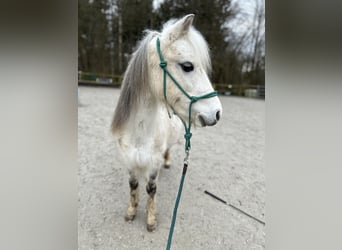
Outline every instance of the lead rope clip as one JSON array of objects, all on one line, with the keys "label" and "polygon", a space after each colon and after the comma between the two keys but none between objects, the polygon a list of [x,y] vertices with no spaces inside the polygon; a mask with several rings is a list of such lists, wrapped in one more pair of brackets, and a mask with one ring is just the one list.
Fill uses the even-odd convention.
[{"label": "lead rope clip", "polygon": [[186,154],[183,163],[184,161],[184,164],[188,165],[189,157],[189,150],[186,150],[185,153]]}]

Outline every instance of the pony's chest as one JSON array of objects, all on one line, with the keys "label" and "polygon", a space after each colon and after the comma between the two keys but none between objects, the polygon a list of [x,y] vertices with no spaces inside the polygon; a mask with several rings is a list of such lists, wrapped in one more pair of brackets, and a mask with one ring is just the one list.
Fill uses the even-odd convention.
[{"label": "pony's chest", "polygon": [[131,132],[131,142],[136,148],[143,147],[153,147],[155,143],[160,144],[161,138],[165,138],[165,136],[163,135],[165,131],[159,127],[160,123],[154,123],[148,120],[144,119],[145,120],[139,120],[136,124],[136,125],[132,127]]}]

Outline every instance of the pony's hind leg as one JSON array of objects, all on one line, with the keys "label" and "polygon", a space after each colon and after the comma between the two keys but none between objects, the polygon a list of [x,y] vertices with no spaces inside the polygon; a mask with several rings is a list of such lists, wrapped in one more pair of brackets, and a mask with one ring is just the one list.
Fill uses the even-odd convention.
[{"label": "pony's hind leg", "polygon": [[169,149],[167,149],[164,154],[164,168],[169,169],[171,165],[170,162],[170,154]]},{"label": "pony's hind leg", "polygon": [[125,218],[126,221],[133,221],[136,215],[138,203],[139,195],[139,190],[138,188],[139,184],[136,176],[131,173],[130,174],[129,184],[130,188],[130,200],[128,208],[126,213]]},{"label": "pony's hind leg", "polygon": [[156,216],[156,196],[155,198],[157,188],[156,185],[156,180],[158,173],[158,171],[154,171],[149,177],[149,178],[148,182],[146,186],[146,190],[148,195],[147,206],[147,230],[150,232],[154,231],[156,228],[157,223]]}]

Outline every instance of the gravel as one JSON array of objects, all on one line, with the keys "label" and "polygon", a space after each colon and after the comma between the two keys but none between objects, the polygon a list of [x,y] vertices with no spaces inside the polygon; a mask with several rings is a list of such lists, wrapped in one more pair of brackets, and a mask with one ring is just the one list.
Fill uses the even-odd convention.
[{"label": "gravel", "polygon": [[[265,222],[265,184],[264,161],[265,133],[265,100],[226,96],[220,96],[223,108],[223,115],[217,126],[201,128],[193,131],[191,156],[173,237],[172,249],[227,249],[234,250],[265,249],[265,226],[204,193],[207,190],[236,207]],[[79,167],[79,249],[165,249],[169,230],[172,212],[181,174],[184,144],[177,145],[171,152],[171,169],[161,169],[157,188],[158,223],[156,232],[149,233],[146,229],[146,192],[141,187],[139,208],[135,220],[129,223],[123,219],[128,203],[129,197],[128,174],[115,140],[110,131],[110,125],[120,89],[101,87],[79,87],[78,125]]]}]

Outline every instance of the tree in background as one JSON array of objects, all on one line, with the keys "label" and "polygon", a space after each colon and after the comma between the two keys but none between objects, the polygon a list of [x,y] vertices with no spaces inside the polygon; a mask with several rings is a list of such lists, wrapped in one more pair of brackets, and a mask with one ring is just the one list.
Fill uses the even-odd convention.
[{"label": "tree in background", "polygon": [[110,52],[108,22],[106,11],[108,10],[108,1],[104,0],[89,1],[87,0],[79,0],[78,3],[79,18],[78,25],[78,42],[79,70],[90,72],[108,72],[109,68]]},{"label": "tree in background", "polygon": [[265,84],[264,69],[265,71],[265,32],[264,28],[265,24],[265,8],[263,0],[256,0],[255,3],[254,14],[252,28],[252,41],[253,47],[251,55],[251,69],[252,73],[251,78],[253,82],[261,83]]},{"label": "tree in background", "polygon": [[144,30],[151,28],[153,16],[152,8],[153,0],[116,0],[117,11],[113,18],[113,33],[114,41],[116,45],[117,65],[116,72],[122,73],[128,63],[129,56],[132,54],[137,42],[142,38]]},{"label": "tree in background", "polygon": [[235,25],[246,25],[247,15],[241,9],[237,1],[229,0],[164,0],[157,9],[153,9],[153,0],[79,0],[78,4],[79,16],[79,32],[78,36],[79,46],[79,69],[86,72],[107,73],[122,75],[127,65],[130,56],[134,50],[136,43],[142,38],[144,29],[161,29],[162,24],[173,18],[178,18],[193,12],[196,16],[194,24],[208,42],[211,53],[213,70],[211,80],[216,83],[233,84],[264,84],[265,55],[264,24],[265,17],[263,0],[246,0],[254,5],[253,14],[253,20],[243,32],[237,32]]},{"label": "tree in background", "polygon": [[240,75],[240,79],[238,83],[252,84],[265,85],[265,79],[264,73],[265,69],[265,17],[264,0],[247,0],[243,3],[249,5],[248,9],[251,13],[247,13],[238,6],[237,7],[237,14],[234,19],[229,25],[237,27],[242,27],[242,31],[241,29],[234,32],[230,35],[230,50],[235,56],[237,62],[233,63],[237,66],[236,70],[240,72],[232,73],[237,76]]}]

